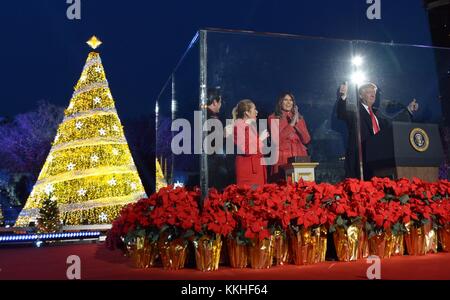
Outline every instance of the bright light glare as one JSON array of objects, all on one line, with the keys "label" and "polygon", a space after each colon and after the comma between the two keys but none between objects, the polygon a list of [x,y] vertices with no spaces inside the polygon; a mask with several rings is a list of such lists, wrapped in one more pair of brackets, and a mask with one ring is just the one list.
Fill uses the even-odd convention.
[{"label": "bright light glare", "polygon": [[353,83],[359,86],[364,82],[366,81],[366,77],[364,73],[360,71],[358,71],[353,73],[351,78]]},{"label": "bright light glare", "polygon": [[173,187],[174,189],[178,187],[184,187],[184,183],[177,180]]},{"label": "bright light glare", "polygon": [[357,67],[361,66],[363,63],[363,58],[360,56],[356,56],[352,58],[352,64]]}]

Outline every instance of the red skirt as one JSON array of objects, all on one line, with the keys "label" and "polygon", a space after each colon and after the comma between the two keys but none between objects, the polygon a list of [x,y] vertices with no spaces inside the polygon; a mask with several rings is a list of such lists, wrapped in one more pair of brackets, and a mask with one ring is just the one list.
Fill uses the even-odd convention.
[{"label": "red skirt", "polygon": [[266,166],[261,164],[261,160],[264,156],[257,154],[253,155],[237,155],[235,160],[236,178],[236,185],[248,185],[252,186],[265,184],[267,181],[267,175]]}]

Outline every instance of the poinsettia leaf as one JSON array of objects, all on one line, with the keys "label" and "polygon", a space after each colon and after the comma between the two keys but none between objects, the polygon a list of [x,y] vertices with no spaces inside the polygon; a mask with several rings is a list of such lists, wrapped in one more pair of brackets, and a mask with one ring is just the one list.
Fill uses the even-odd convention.
[{"label": "poinsettia leaf", "polygon": [[350,221],[351,224],[358,224],[362,221],[362,217],[360,216],[356,216],[358,217],[351,218]]},{"label": "poinsettia leaf", "polygon": [[396,198],[394,195],[390,194],[386,194],[385,197],[386,200],[392,200]]},{"label": "poinsettia leaf", "polygon": [[308,194],[306,197],[306,201],[310,202],[310,200],[311,202],[313,198],[313,194]]},{"label": "poinsettia leaf", "polygon": [[131,232],[127,234],[124,239],[124,243],[127,244],[128,244],[133,241],[134,237],[134,232]]},{"label": "poinsettia leaf", "polygon": [[393,225],[392,229],[392,233],[395,235],[398,235],[402,232],[402,228],[401,224],[397,222],[397,223]]},{"label": "poinsettia leaf", "polygon": [[345,222],[340,215],[339,215],[336,220],[336,224],[339,226],[344,226],[345,224]]},{"label": "poinsettia leaf", "polygon": [[405,194],[406,195],[402,195],[399,199],[399,200],[401,204],[405,204],[408,203],[408,202],[410,199],[409,195]]},{"label": "poinsettia leaf", "polygon": [[293,224],[290,225],[290,226],[292,230],[296,233],[298,233],[300,230],[300,226]]},{"label": "poinsettia leaf", "polygon": [[145,229],[140,229],[136,231],[135,235],[138,237],[144,237],[146,234]]},{"label": "poinsettia leaf", "polygon": [[422,225],[426,225],[431,222],[427,219],[423,218],[421,221]]},{"label": "poinsettia leaf", "polygon": [[162,226],[160,230],[160,233],[162,233],[166,231],[169,227],[169,226],[165,224],[165,225]]},{"label": "poinsettia leaf", "polygon": [[154,232],[151,232],[148,236],[149,240],[152,242],[156,242],[159,238],[159,234]]},{"label": "poinsettia leaf", "polygon": [[331,225],[329,229],[329,232],[332,233],[336,231],[336,229],[335,225]]},{"label": "poinsettia leaf", "polygon": [[185,239],[189,238],[193,236],[194,236],[195,232],[193,230],[189,229],[190,230],[187,230],[183,236]]},{"label": "poinsettia leaf", "polygon": [[373,231],[373,226],[370,222],[366,222],[365,227],[366,227],[366,231],[369,231],[367,232],[372,231]]}]

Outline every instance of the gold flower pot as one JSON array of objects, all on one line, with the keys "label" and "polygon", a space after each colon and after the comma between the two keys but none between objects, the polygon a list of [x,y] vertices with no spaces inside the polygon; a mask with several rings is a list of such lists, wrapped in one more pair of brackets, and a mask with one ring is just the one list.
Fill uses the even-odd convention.
[{"label": "gold flower pot", "polygon": [[359,257],[357,258],[366,258],[370,255],[369,252],[369,246],[368,235],[366,231],[361,227],[360,239],[359,246]]},{"label": "gold flower pot", "polygon": [[419,227],[415,227],[410,223],[406,223],[405,226],[407,230],[407,234],[405,235],[405,239],[406,247],[408,255],[425,255],[426,251],[425,235],[425,231],[424,226]]},{"label": "gold flower pot", "polygon": [[274,265],[284,265],[288,263],[289,257],[289,253],[288,240],[285,232],[279,231],[275,231],[273,237],[273,254],[274,258],[273,261]]},{"label": "gold flower pot", "polygon": [[235,238],[228,238],[227,241],[228,259],[229,257],[230,266],[233,268],[246,268],[248,264],[248,248],[246,245],[242,245],[238,244]]},{"label": "gold flower pot", "polygon": [[254,239],[249,247],[249,252],[250,264],[251,268],[256,269],[266,269],[271,267],[273,259],[273,241],[274,239],[272,235],[270,238],[266,238],[262,240]]},{"label": "gold flower pot", "polygon": [[156,242],[151,242],[146,238],[142,237],[138,237],[135,242],[135,243],[131,245],[128,249],[130,255],[132,259],[134,267],[139,268],[148,268],[154,266],[156,260],[158,256],[158,248]]},{"label": "gold flower pot", "polygon": [[323,262],[325,261],[327,248],[327,238],[328,232],[325,226],[321,226],[314,229],[313,232],[314,235],[317,240],[316,246],[315,248],[314,263]]},{"label": "gold flower pot", "polygon": [[351,225],[346,229],[340,227],[336,228],[336,230],[333,234],[333,238],[337,254],[339,261],[354,261],[362,257],[364,248],[364,237],[362,227],[361,225]]},{"label": "gold flower pot", "polygon": [[184,268],[185,263],[187,255],[187,248],[188,242],[180,238],[170,241],[165,238],[161,238],[158,244],[159,251],[163,267],[166,270],[176,270]]},{"label": "gold flower pot", "polygon": [[387,253],[386,248],[386,236],[385,232],[381,232],[376,234],[369,238],[368,239],[369,256],[370,255],[378,256],[380,258],[384,258]]},{"label": "gold flower pot", "polygon": [[392,232],[388,231],[385,234],[386,241],[385,258],[389,258],[393,256],[399,256],[403,255],[404,251],[404,235],[402,234],[394,235]]},{"label": "gold flower pot", "polygon": [[425,239],[425,253],[437,253],[438,245],[438,235],[435,229],[433,229],[431,223],[427,223],[429,224],[424,225]]},{"label": "gold flower pot", "polygon": [[446,252],[450,252],[450,224],[446,224],[444,227],[439,229],[439,241],[441,245],[442,249],[442,251]]},{"label": "gold flower pot", "polygon": [[204,272],[207,271],[213,271],[217,270],[219,266],[222,243],[221,236],[217,234],[214,238],[207,236],[203,236],[197,240],[193,242],[195,250],[195,254],[196,264],[197,269]]},{"label": "gold flower pot", "polygon": [[290,231],[290,245],[291,255],[293,258],[294,264],[299,265],[304,265],[316,263],[325,261],[325,257],[327,248],[327,232],[326,227],[322,226],[314,229],[307,229],[303,228],[298,232]]}]

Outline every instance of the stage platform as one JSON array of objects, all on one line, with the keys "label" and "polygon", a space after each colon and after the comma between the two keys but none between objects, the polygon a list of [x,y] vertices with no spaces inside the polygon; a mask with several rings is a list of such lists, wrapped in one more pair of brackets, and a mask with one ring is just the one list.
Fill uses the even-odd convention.
[{"label": "stage platform", "polygon": [[[131,266],[131,260],[123,256],[120,251],[111,251],[105,248],[103,242],[92,243],[46,246],[40,248],[28,247],[0,248],[0,280],[45,279],[63,280],[67,279],[66,272],[68,265],[65,260],[71,255],[78,255],[81,260],[81,279],[90,280],[206,280],[361,280],[367,279],[366,272],[369,265],[364,259],[354,262],[339,262],[329,261],[313,265],[305,266],[285,265],[264,270],[244,269],[234,269],[224,266],[214,272],[203,272],[188,268],[177,271],[166,271],[159,267],[147,269],[136,269]],[[450,253],[439,253],[422,256],[412,256],[395,257],[381,261],[381,278],[388,280],[450,280]]]}]

